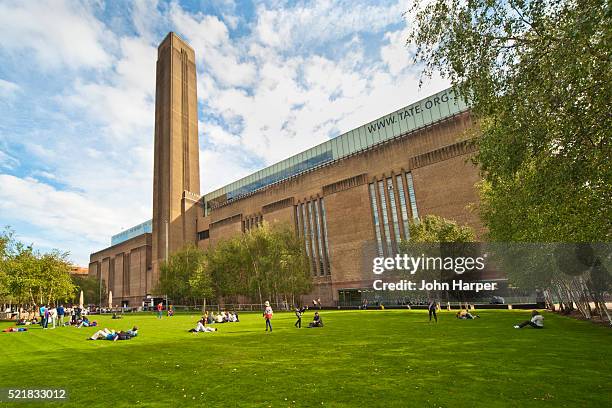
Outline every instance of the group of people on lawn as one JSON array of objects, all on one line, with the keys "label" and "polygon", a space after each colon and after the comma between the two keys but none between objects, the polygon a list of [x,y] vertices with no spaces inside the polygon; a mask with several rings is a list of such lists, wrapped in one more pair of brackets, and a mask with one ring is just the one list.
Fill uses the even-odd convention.
[{"label": "group of people on lawn", "polygon": [[39,325],[44,329],[73,325],[77,327],[83,327],[96,326],[95,322],[90,322],[87,317],[88,310],[77,306],[65,307],[61,304],[57,306],[53,305],[42,305],[36,310],[27,311],[23,310],[19,312],[19,316],[16,323],[17,326]]},{"label": "group of people on lawn", "polygon": [[[213,323],[234,322],[239,322],[237,313],[231,312],[226,312],[218,314],[215,321],[214,315],[215,316],[213,311],[210,315],[207,313],[197,322],[196,327],[189,330],[189,332],[212,332],[217,331],[216,327],[210,327],[209,325]],[[262,316],[265,318],[265,331],[273,331],[272,323],[273,311],[269,301],[266,301]],[[294,326],[301,329],[301,320],[304,313],[307,309],[306,307],[295,307],[295,314],[297,318]],[[323,327],[323,322],[318,312],[315,312],[312,322],[307,326],[310,328],[319,327]]]},{"label": "group of people on lawn", "polygon": [[189,332],[212,332],[217,331],[217,328],[210,327],[209,325],[217,323],[226,323],[239,322],[238,312],[232,312],[224,311],[224,312],[216,314],[213,312],[210,313],[206,312],[197,323],[195,328],[189,330]]},{"label": "group of people on lawn", "polygon": [[[38,317],[34,311],[22,313],[16,325],[23,325],[40,324],[45,330],[50,325],[54,328],[58,325],[73,325],[77,327],[93,327],[97,325],[96,321],[90,322],[86,315],[86,311],[78,307],[64,308],[62,304],[57,307],[49,307],[42,305],[38,310]],[[225,311],[216,314],[206,312],[197,323],[195,328],[190,329],[189,332],[214,332],[218,329],[209,325],[221,323],[239,322],[238,313]],[[138,327],[134,326],[131,330],[117,331],[105,328],[94,333],[88,340],[128,340],[138,335]],[[528,326],[538,329],[544,328],[544,318],[537,310],[533,310],[530,319],[514,326],[514,328],[519,329]],[[265,331],[272,331],[272,324],[273,310],[269,301],[266,301],[262,316],[265,320]],[[302,318],[308,307],[295,307],[295,315],[297,319],[294,326],[301,329]],[[429,319],[431,323],[432,319],[438,321],[436,312],[439,307],[435,301],[431,301],[428,307]],[[471,320],[481,316],[471,314],[468,310],[459,310],[456,315],[457,319]],[[323,327],[323,321],[318,311],[313,315],[313,320],[309,323],[308,328]],[[28,329],[7,328],[4,332],[12,332],[24,331]],[[72,316],[69,321],[63,322],[66,315]]]}]

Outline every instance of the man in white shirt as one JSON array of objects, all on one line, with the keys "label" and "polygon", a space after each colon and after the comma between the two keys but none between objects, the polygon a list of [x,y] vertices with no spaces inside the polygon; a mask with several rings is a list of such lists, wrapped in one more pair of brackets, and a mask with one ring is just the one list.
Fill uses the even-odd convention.
[{"label": "man in white shirt", "polygon": [[519,329],[528,325],[532,327],[537,329],[541,329],[545,327],[544,326],[543,322],[544,318],[537,310],[533,310],[531,320],[526,321],[514,326],[514,328]]}]

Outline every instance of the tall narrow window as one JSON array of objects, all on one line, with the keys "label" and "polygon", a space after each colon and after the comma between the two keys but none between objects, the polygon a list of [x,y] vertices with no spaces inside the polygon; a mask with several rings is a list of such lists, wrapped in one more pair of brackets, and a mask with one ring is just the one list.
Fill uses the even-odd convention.
[{"label": "tall narrow window", "polygon": [[393,226],[396,243],[399,250],[399,244],[401,239],[399,221],[396,203],[395,197],[395,193],[393,185],[393,181],[392,178],[387,178],[387,188],[389,196],[391,215]]},{"label": "tall narrow window", "polygon": [[408,209],[406,204],[405,189],[404,191],[403,178],[401,174],[396,177],[396,183],[398,187],[398,196],[400,203],[400,208],[401,216],[405,234],[405,239],[408,240],[410,239],[409,222],[409,218]]},{"label": "tall narrow window", "polygon": [[413,218],[416,220],[419,218],[416,200],[412,175],[411,173],[407,173],[406,175],[407,179],[409,195]]},{"label": "tall narrow window", "polygon": [[370,197],[371,203],[371,207],[373,212],[373,216],[377,246],[379,256],[383,256],[383,247],[381,235],[381,227],[379,219],[378,207],[377,203],[375,186],[374,183],[370,183],[369,186]]},{"label": "tall narrow window", "polygon": [[384,182],[383,180],[378,181],[378,186],[380,197],[380,201],[383,225],[384,228],[385,238],[387,246],[388,254],[393,254],[393,249],[392,242],[389,225],[389,218],[387,212],[387,207],[385,191]]},{"label": "tall narrow window", "polygon": [[318,247],[319,261],[319,272],[322,277],[325,273],[324,271],[323,258],[324,260],[323,253],[323,249],[321,229],[321,223],[318,202],[316,201],[311,201],[313,208],[314,206],[315,212],[316,235]]},{"label": "tall narrow window", "polygon": [[305,243],[306,250],[306,254],[309,258],[310,256],[310,252],[309,248],[310,244],[307,226],[306,208],[305,207],[304,203],[300,203],[300,209],[302,214],[301,219],[302,220],[303,236]]},{"label": "tall narrow window", "polygon": [[311,259],[315,266],[313,271],[315,275],[317,274],[316,257],[317,252],[316,245],[315,237],[314,220],[312,201],[309,201],[308,204],[309,219],[310,231],[310,239],[311,243],[312,255]]},{"label": "tall narrow window", "polygon": [[323,231],[325,247],[325,251],[327,262],[327,270],[328,274],[331,274],[330,268],[330,264],[329,259],[330,259],[329,250],[329,246],[327,229],[326,216],[327,216],[325,207],[325,203],[323,198],[321,198],[320,200],[323,222]]},{"label": "tall narrow window", "polygon": [[295,205],[294,208],[294,214],[296,229],[296,233],[298,237],[301,237],[302,232],[301,228],[300,217],[299,205]]}]

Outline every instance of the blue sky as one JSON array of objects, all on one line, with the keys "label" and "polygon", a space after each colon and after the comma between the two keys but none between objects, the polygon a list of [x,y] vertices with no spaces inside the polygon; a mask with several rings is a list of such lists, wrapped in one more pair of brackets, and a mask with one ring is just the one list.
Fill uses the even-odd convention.
[{"label": "blue sky", "polygon": [[152,205],[153,141],[156,47],[169,30],[177,32],[193,46],[197,55],[198,81],[201,190],[204,194],[250,173],[447,87],[449,83],[435,75],[419,88],[420,70],[411,64],[411,50],[404,45],[411,17],[403,17],[409,3],[401,1],[172,1],[20,1],[0,0],[0,225],[10,225],[23,241],[34,243],[41,250],[56,248],[70,252],[73,262],[87,266],[90,253],[108,246],[112,235],[150,218]]}]

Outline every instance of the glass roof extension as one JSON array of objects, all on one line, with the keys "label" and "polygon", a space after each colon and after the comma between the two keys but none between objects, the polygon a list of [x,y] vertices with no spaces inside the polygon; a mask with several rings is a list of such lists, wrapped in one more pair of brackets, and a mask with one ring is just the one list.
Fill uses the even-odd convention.
[{"label": "glass roof extension", "polygon": [[246,195],[274,183],[284,180],[325,164],[367,149],[373,146],[462,112],[468,109],[468,105],[461,99],[457,97],[453,89],[449,88],[347,132],[298,154],[263,169],[204,195],[203,199],[207,214],[209,210],[208,202],[215,199],[226,195],[225,199],[230,200]]}]

